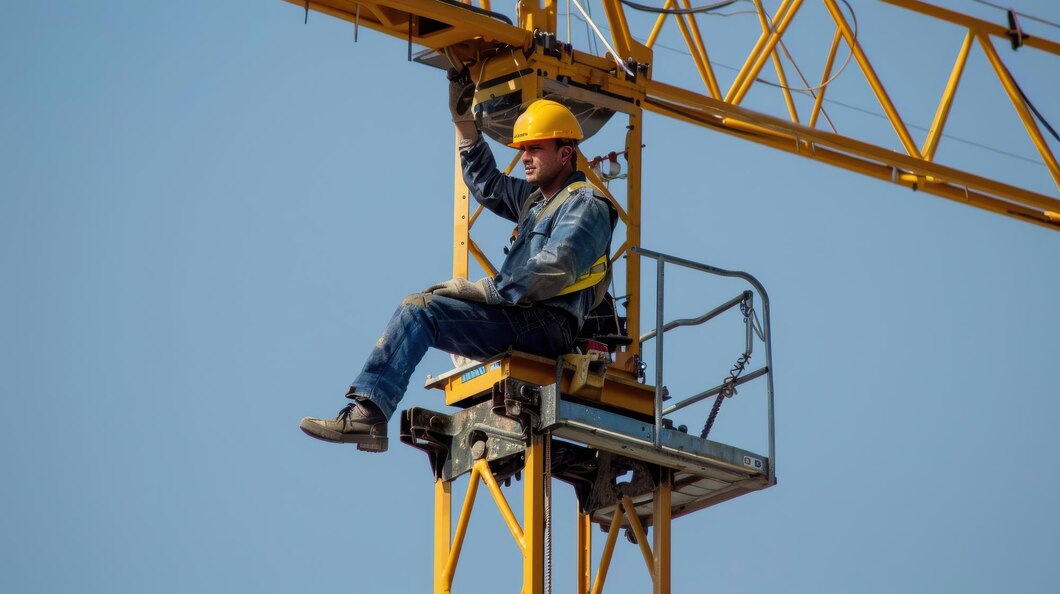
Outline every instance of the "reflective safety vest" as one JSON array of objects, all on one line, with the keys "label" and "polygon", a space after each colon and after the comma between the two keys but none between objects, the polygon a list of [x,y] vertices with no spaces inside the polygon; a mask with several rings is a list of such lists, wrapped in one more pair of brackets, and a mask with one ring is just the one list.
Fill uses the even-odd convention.
[{"label": "reflective safety vest", "polygon": [[[563,288],[557,295],[564,295],[603,284],[602,290],[597,291],[597,297],[601,297],[606,290],[606,280],[609,276],[610,267],[609,248],[593,263],[589,270],[577,277],[573,283]],[[536,215],[535,221],[539,221],[547,214],[552,214],[568,199],[576,192],[584,188],[591,188],[596,196],[600,196],[604,194],[588,182],[579,181],[572,183],[558,192]],[[594,303],[598,303],[599,299],[594,298]],[[615,221],[612,217],[612,229]],[[530,205],[528,203],[527,212]]]}]

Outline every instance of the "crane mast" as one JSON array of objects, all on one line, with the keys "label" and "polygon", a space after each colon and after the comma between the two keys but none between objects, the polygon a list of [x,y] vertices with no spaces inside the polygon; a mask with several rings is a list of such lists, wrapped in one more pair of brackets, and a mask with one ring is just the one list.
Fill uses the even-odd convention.
[{"label": "crane mast", "polygon": [[[428,379],[427,387],[444,390],[446,403],[464,409],[451,415],[415,407],[402,413],[402,441],[427,452],[435,481],[434,592],[450,592],[479,485],[486,485],[523,557],[522,591],[527,594],[550,592],[551,482],[555,477],[574,486],[578,499],[578,593],[601,592],[620,529],[640,548],[655,593],[670,592],[670,519],[776,484],[773,389],[768,296],[755,277],[643,249],[641,242],[643,129],[646,111],[1054,230],[1060,230],[1060,198],[947,165],[937,159],[970,52],[979,47],[1054,185],[1060,190],[1060,169],[1029,104],[995,47],[997,41],[1051,56],[1060,56],[1060,43],[1025,33],[1014,20],[1008,28],[915,0],[881,0],[888,4],[965,30],[926,136],[918,143],[875,68],[840,0],[819,0],[835,27],[817,86],[807,85],[814,102],[808,113],[798,111],[782,54],[804,0],[782,0],[772,16],[754,0],[761,32],[728,87],[719,79],[691,0],[666,0],[643,32],[635,33],[629,0],[602,0],[609,37],[583,12],[607,49],[603,56],[581,51],[558,39],[558,1],[518,0],[514,19],[495,11],[488,0],[473,4],[452,0],[288,0],[296,5],[351,22],[358,32],[362,27],[407,41],[409,58],[438,68],[467,68],[476,84],[474,107],[483,133],[506,142],[514,116],[529,102],[544,97],[564,102],[580,120],[588,138],[615,120],[624,130],[623,146],[603,160],[626,159],[626,176],[613,175],[599,159],[578,159],[589,180],[609,194],[621,220],[611,262],[624,262],[625,341],[614,346],[613,360],[573,353],[555,362],[512,352]],[[680,326],[698,325],[739,307],[747,333],[738,373],[720,385],[667,404],[662,361],[664,333]],[[710,397],[717,398],[711,418],[737,385],[765,377],[767,455],[708,440],[710,422],[698,438],[665,416]],[[894,133],[892,147],[823,128],[824,101],[841,49],[864,79]],[[743,280],[749,288],[698,318],[666,323],[663,315],[665,270],[674,267]],[[467,278],[472,260],[489,273],[497,270],[471,234],[482,207],[473,211],[457,158],[454,187],[453,275]],[[656,44],[665,26],[677,27],[703,88],[694,89],[669,83],[658,76]],[[784,108],[775,114],[748,108],[743,103],[770,62],[779,82]],[[655,319],[642,318],[642,264],[655,264]],[[520,477],[524,488],[522,522],[507,503],[501,484]],[[608,532],[593,578],[591,525],[595,522]],[[464,475],[470,477],[457,522],[453,525],[453,483]],[[740,377],[755,344],[764,344],[765,365]],[[645,377],[644,344],[655,340],[654,386]]]}]

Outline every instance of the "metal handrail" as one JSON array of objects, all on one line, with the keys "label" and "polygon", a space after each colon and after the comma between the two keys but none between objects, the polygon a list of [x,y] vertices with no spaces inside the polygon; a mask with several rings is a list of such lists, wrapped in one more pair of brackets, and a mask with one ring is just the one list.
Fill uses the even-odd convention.
[{"label": "metal handrail", "polygon": [[773,368],[771,352],[771,327],[768,295],[763,286],[755,277],[745,272],[728,270],[634,246],[630,251],[634,254],[657,260],[656,326],[654,330],[643,335],[640,340],[641,344],[649,339],[656,339],[654,426],[653,444],[660,448],[663,416],[721,392],[725,388],[725,384],[697,394],[664,409],[663,404],[664,389],[663,372],[664,335],[666,331],[681,326],[700,324],[736,305],[746,298],[746,293],[697,318],[673,321],[669,324],[664,323],[664,295],[665,267],[668,263],[719,276],[743,279],[757,291],[762,301],[762,336],[765,353],[765,366],[736,381],[738,385],[765,375],[767,387],[767,413],[769,458],[768,475],[771,484],[776,481],[776,470]]},{"label": "metal handrail", "polygon": [[[686,318],[673,321],[664,325],[663,329],[663,333],[678,327],[700,325],[712,319],[744,301],[750,291],[745,291],[731,300],[696,318]],[[652,330],[640,336],[640,342],[643,343],[657,335],[657,330]]]}]

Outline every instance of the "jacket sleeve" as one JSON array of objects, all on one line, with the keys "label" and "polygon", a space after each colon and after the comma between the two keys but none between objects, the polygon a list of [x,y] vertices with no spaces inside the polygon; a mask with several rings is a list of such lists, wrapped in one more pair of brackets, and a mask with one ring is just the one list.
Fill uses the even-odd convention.
[{"label": "jacket sleeve", "polygon": [[[612,231],[609,207],[601,200],[594,197],[591,190],[583,189],[566,201],[549,221],[543,221],[532,231],[535,235],[539,233],[546,235],[543,247],[531,256],[524,266],[516,267],[509,276],[498,276],[492,286],[497,295],[490,295],[506,305],[524,305],[556,297],[563,288],[573,283],[578,276],[588,271],[592,265],[609,246]],[[550,231],[543,226],[552,227]],[[488,284],[487,291],[492,291]]]},{"label": "jacket sleeve", "polygon": [[524,202],[536,188],[525,180],[505,175],[497,169],[496,162],[486,141],[481,136],[478,141],[467,147],[462,147],[460,151],[463,178],[471,193],[479,203],[499,216],[517,223]]}]

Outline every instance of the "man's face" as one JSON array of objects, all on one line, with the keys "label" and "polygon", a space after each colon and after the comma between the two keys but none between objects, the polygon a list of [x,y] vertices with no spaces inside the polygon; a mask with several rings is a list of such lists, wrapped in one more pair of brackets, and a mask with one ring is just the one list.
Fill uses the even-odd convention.
[{"label": "man's face", "polygon": [[567,146],[559,147],[556,140],[546,140],[525,143],[521,147],[523,151],[521,161],[524,167],[525,179],[536,186],[547,188],[563,181],[556,178],[563,173],[564,164],[574,150],[573,147]]}]

